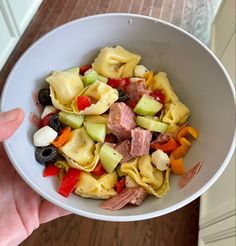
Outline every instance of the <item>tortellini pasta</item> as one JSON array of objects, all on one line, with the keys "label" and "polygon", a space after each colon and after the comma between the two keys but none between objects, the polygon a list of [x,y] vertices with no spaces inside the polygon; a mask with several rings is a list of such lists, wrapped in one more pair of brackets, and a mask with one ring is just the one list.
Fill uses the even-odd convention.
[{"label": "tortellini pasta", "polygon": [[84,87],[83,83],[80,78],[79,75],[78,71],[74,70],[69,70],[67,71],[54,71],[51,76],[47,77],[46,80],[50,85],[50,94],[52,101],[53,105],[57,108],[63,111],[66,111],[70,112],[72,111],[71,104],[76,95],[78,95]]},{"label": "tortellini pasta", "polygon": [[163,72],[159,72],[155,77],[154,75],[152,88],[153,90],[158,89],[160,89],[164,91],[166,98],[163,117],[162,116],[162,121],[165,123],[171,124],[170,125],[169,129],[172,129],[174,132],[174,129],[178,129],[177,125],[185,124],[190,114],[190,111],[187,106],[184,105],[179,99],[175,93],[167,77],[167,74]]},{"label": "tortellini pasta", "polygon": [[165,113],[162,119],[163,122],[168,123],[171,125],[174,124],[184,124],[187,120],[189,116],[190,112],[190,111],[184,104],[179,101],[176,101],[178,102],[168,104],[165,108]]},{"label": "tortellini pasta", "polygon": [[169,81],[166,73],[164,72],[159,72],[158,74],[153,77],[152,90],[154,90],[159,89],[164,91],[165,95],[165,103],[170,103],[175,102],[179,100],[171,85]]},{"label": "tortellini pasta", "polygon": [[115,48],[111,47],[107,47],[102,49],[92,65],[93,69],[95,69],[100,74],[109,78],[118,78],[133,77],[134,73],[134,69],[135,67],[139,62],[141,58],[140,56],[132,53],[126,50],[120,46],[116,46]]},{"label": "tortellini pasta", "polygon": [[97,81],[91,85],[87,86],[79,95],[82,96],[86,96],[90,98],[92,102],[91,106],[88,107],[81,111],[80,112],[77,106],[77,96],[72,103],[72,107],[74,112],[78,114],[87,115],[97,115],[102,114],[108,110],[112,103],[113,104],[118,98],[118,91],[114,89],[108,85],[102,82],[98,81]]},{"label": "tortellini pasta", "polygon": [[125,174],[130,176],[137,184],[141,186],[145,189],[147,193],[152,194],[157,197],[160,198],[166,194],[169,190],[169,181],[170,169],[166,170],[168,171],[163,172],[159,170],[151,164],[151,159],[149,155],[144,155],[144,156],[137,158],[134,160],[130,162],[121,164],[121,172],[125,173]]},{"label": "tortellini pasta", "polygon": [[115,184],[117,180],[117,175],[115,171],[114,171],[110,174],[106,174],[102,176],[99,178],[97,178],[91,175],[91,173],[86,172],[82,171],[78,182],[76,186],[75,193],[83,197],[89,198],[100,199],[107,199],[116,195],[117,194],[113,187],[114,187]]},{"label": "tortellini pasta", "polygon": [[70,166],[74,168],[80,169],[88,172],[93,170],[98,162],[99,160],[99,152],[101,147],[101,143],[98,143],[95,145],[94,141],[89,137],[86,131],[83,127],[80,128],[72,131],[71,134],[70,138],[67,142],[66,144],[59,148],[60,151],[67,161]]}]

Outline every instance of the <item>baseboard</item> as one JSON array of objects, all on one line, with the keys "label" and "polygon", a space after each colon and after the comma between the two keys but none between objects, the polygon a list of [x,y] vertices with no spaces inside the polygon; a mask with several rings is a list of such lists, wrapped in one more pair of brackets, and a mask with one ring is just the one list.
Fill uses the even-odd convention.
[{"label": "baseboard", "polygon": [[[232,198],[226,201],[221,203],[220,206],[219,206],[212,208],[212,210],[207,212],[207,214],[204,214],[204,208],[201,208],[200,214],[200,218],[199,225],[200,229],[204,229],[204,228],[209,226],[215,223],[217,223],[230,217],[236,215],[235,200],[235,199],[233,196]],[[201,198],[201,205],[206,203],[203,201],[208,198],[203,195]]]},{"label": "baseboard", "polygon": [[216,242],[222,241],[222,243],[221,244],[217,243],[217,245],[221,245],[232,246],[236,244],[226,243],[230,241],[230,242],[234,241],[235,242],[236,231],[235,222],[235,216],[231,216],[231,217],[224,220],[220,222],[214,224],[199,231],[199,240],[198,245],[201,246],[212,245],[216,245]]}]

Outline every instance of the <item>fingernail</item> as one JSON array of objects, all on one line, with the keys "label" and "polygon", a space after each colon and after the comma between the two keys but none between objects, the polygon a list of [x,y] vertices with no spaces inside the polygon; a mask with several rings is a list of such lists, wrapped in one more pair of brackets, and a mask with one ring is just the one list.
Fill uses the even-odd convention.
[{"label": "fingernail", "polygon": [[18,109],[13,109],[11,110],[10,110],[6,112],[0,112],[0,120],[3,121],[7,122],[17,120],[20,114],[20,110]]}]

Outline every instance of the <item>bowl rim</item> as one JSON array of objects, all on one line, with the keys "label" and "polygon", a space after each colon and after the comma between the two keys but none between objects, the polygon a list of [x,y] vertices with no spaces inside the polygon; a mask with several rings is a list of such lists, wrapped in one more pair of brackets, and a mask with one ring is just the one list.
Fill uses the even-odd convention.
[{"label": "bowl rim", "polygon": [[[221,165],[217,171],[212,178],[207,181],[198,191],[181,201],[167,208],[159,210],[152,212],[145,213],[138,215],[103,215],[91,212],[87,212],[78,208],[73,207],[57,200],[49,195],[45,192],[39,187],[34,184],[24,173],[14,157],[9,144],[9,140],[4,141],[3,145],[10,160],[12,164],[18,173],[25,182],[37,193],[45,199],[62,208],[78,215],[89,218],[98,220],[107,221],[119,222],[138,221],[158,217],[167,214],[176,210],[190,203],[199,197],[213,185],[223,172],[227,166],[234,152],[235,146],[235,139],[236,131],[234,134],[231,145],[225,158]],[[3,88],[2,93],[0,100],[0,111],[4,111],[5,96],[13,74],[15,70],[27,54],[43,40],[55,32],[68,26],[72,25],[77,22],[81,22],[92,19],[97,18],[122,16],[127,17],[141,18],[163,24],[176,30],[182,33],[194,41],[198,43],[216,62],[223,72],[226,78],[229,85],[234,98],[234,102],[236,105],[235,91],[233,83],[228,73],[222,64],[216,56],[208,47],[195,37],[191,34],[179,27],[175,25],[153,17],[138,14],[126,13],[106,13],[104,14],[97,14],[80,18],[77,19],[64,24],[53,29],[44,35],[32,44],[21,56],[15,64],[10,72],[6,81]]]}]

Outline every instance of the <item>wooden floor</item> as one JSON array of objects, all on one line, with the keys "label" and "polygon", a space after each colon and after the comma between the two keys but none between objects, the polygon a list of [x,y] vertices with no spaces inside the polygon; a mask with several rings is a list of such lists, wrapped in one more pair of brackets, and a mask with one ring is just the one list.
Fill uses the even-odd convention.
[{"label": "wooden floor", "polygon": [[[70,246],[74,245],[85,246],[187,246],[197,246],[198,228],[199,198],[189,205],[170,214],[154,219],[138,222],[120,223],[104,222],[88,219],[74,215],[58,219],[50,223],[43,225],[21,244],[21,246],[47,246],[62,245]],[[54,28],[62,24],[80,17],[95,14],[109,12],[126,12],[137,13],[151,16],[165,20],[183,28],[197,37],[207,45],[210,39],[210,26],[220,0],[45,0],[26,31],[3,69],[0,73],[0,91],[10,71],[23,52],[34,42],[43,35]]]}]

